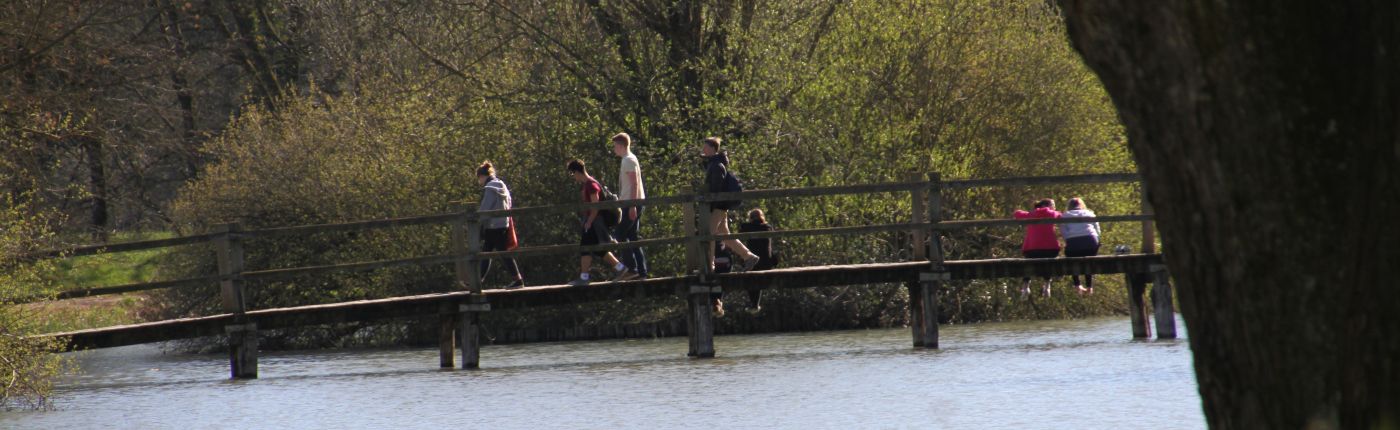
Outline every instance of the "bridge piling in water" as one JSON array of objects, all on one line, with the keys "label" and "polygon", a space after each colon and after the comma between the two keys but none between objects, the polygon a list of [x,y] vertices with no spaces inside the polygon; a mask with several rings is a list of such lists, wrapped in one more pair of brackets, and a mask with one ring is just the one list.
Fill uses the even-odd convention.
[{"label": "bridge piling in water", "polygon": [[1152,302],[1154,309],[1154,318],[1158,339],[1173,339],[1177,338],[1175,323],[1172,287],[1169,282],[1169,276],[1166,266],[1162,264],[1152,264],[1151,271],[1153,287],[1152,296]]},{"label": "bridge piling in water", "polygon": [[490,306],[482,292],[482,283],[479,262],[479,256],[482,248],[480,232],[480,216],[465,205],[458,205],[459,218],[452,225],[451,243],[457,287],[469,291],[468,303],[460,305],[457,309],[459,313],[458,341],[462,356],[461,369],[477,369],[480,365],[480,313],[490,311]]},{"label": "bridge piling in water", "polygon": [[239,233],[240,229],[238,223],[226,223],[216,227],[220,235],[215,239],[217,264],[221,276],[220,285],[220,293],[223,310],[234,315],[233,324],[224,326],[228,340],[231,379],[250,379],[257,378],[257,351],[258,339],[257,324],[246,323],[245,315],[247,310],[245,284],[242,274],[245,267],[244,247]]}]

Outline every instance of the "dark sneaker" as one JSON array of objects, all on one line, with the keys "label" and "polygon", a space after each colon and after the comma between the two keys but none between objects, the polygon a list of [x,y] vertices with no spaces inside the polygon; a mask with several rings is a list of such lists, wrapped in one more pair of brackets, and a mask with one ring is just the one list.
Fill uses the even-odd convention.
[{"label": "dark sneaker", "polygon": [[752,270],[760,261],[762,258],[756,255],[751,255],[750,258],[744,260],[741,272],[747,272]]},{"label": "dark sneaker", "polygon": [[590,281],[580,278],[576,278],[576,279],[569,281],[567,285],[574,287],[583,287],[589,285]]},{"label": "dark sneaker", "polygon": [[522,280],[516,280],[504,287],[504,289],[509,290],[518,289],[524,287],[524,284]]},{"label": "dark sneaker", "polygon": [[610,280],[614,282],[633,280],[638,278],[640,276],[638,274],[629,269],[626,269],[618,273]]}]

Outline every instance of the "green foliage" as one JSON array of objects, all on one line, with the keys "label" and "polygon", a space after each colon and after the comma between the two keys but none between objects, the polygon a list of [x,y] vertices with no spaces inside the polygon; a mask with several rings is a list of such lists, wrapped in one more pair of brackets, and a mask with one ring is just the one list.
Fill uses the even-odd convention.
[{"label": "green foliage", "polygon": [[13,305],[13,300],[18,297],[26,297],[46,290],[44,280],[40,275],[50,269],[45,262],[35,263],[25,262],[15,258],[48,244],[52,237],[48,229],[49,218],[29,211],[29,202],[4,195],[0,202],[0,238],[0,409],[19,407],[43,408],[48,406],[54,378],[66,369],[67,362],[51,352],[58,344],[59,340],[39,340],[27,337],[41,332],[31,310]]}]

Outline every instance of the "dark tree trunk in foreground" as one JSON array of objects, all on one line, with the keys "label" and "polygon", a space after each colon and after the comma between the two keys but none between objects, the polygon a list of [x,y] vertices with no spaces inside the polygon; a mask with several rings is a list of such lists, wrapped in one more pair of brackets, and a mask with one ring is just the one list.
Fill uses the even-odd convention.
[{"label": "dark tree trunk in foreground", "polygon": [[1148,187],[1169,264],[1178,283],[1206,417],[1212,427],[1293,429],[1306,427],[1393,428],[1400,425],[1400,227],[1400,142],[1397,138],[1400,116],[1400,2],[1385,0],[1368,3],[1247,1],[1243,2],[1090,1],[1061,0],[1073,43],[1105,84],[1128,130],[1130,145]]}]

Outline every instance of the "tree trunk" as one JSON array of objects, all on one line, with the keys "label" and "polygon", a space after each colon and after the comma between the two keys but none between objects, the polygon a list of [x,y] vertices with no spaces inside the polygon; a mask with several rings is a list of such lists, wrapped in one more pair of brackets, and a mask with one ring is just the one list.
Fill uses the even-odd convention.
[{"label": "tree trunk", "polygon": [[1400,245],[1400,223],[1383,218],[1400,213],[1400,109],[1400,15],[1397,2],[1192,2],[1060,0],[1073,43],[1103,82],[1118,109],[1155,212],[1168,261],[1177,280],[1207,421],[1215,428],[1368,428],[1400,425]]}]

